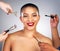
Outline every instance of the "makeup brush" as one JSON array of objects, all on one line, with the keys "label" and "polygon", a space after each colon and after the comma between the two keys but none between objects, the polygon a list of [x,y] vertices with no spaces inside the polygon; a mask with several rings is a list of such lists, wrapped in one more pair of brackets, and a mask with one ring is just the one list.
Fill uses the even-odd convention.
[{"label": "makeup brush", "polygon": [[11,14],[9,13],[14,14],[17,18],[17,11],[15,11],[11,12],[11,10],[7,8],[8,12],[7,15]]},{"label": "makeup brush", "polygon": [[5,31],[6,33],[10,31],[15,29],[16,27],[16,25],[13,25],[13,26],[6,30]]},{"label": "makeup brush", "polygon": [[42,42],[37,38],[38,37],[33,36],[39,44],[40,43]]}]

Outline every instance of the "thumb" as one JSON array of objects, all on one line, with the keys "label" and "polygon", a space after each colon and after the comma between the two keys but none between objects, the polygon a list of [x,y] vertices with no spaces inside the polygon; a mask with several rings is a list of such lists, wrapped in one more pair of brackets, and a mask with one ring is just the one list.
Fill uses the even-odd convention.
[{"label": "thumb", "polygon": [[4,41],[8,36],[8,34],[5,34],[3,38],[4,38]]},{"label": "thumb", "polygon": [[0,33],[3,35],[7,32],[2,32],[4,33]]}]

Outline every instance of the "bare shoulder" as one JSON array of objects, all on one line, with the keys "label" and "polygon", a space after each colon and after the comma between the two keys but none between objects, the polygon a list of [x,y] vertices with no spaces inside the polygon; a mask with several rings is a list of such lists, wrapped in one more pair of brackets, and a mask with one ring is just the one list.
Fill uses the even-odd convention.
[{"label": "bare shoulder", "polygon": [[[19,34],[22,34],[22,31],[19,31],[12,33],[8,35],[8,36],[4,42],[3,46],[4,45],[3,47],[3,51],[9,51],[9,49],[12,45],[14,41],[15,42],[16,39],[20,38],[18,36],[18,35],[22,36]],[[18,37],[18,38],[17,38],[17,37]]]},{"label": "bare shoulder", "polygon": [[18,37],[22,35],[22,30],[9,34],[6,40],[9,41],[11,41],[16,38],[17,40],[17,36]]},{"label": "bare shoulder", "polygon": [[39,33],[37,35],[38,39],[42,42],[48,43],[52,45],[52,40],[49,38]]}]

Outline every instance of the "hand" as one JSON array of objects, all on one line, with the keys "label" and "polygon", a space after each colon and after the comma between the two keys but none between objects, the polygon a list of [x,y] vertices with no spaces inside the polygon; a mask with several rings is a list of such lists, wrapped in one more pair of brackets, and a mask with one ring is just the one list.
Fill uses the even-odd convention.
[{"label": "hand", "polygon": [[42,43],[38,43],[40,48],[41,48],[41,51],[60,51],[56,49],[51,45],[47,43],[41,42]]},{"label": "hand", "polygon": [[57,28],[59,21],[59,19],[57,15],[50,15],[55,17],[50,19],[50,23],[52,28]]},{"label": "hand", "polygon": [[4,32],[0,34],[0,42],[5,40],[8,36],[8,34]]},{"label": "hand", "polygon": [[0,2],[0,8],[5,12],[9,14],[10,13],[12,13],[12,9],[10,5],[6,3],[2,2]]}]

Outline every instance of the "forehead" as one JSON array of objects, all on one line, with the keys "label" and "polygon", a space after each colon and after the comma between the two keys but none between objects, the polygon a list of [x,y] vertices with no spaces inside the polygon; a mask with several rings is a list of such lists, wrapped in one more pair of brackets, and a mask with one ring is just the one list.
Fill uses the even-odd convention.
[{"label": "forehead", "polygon": [[24,10],[20,11],[23,13],[35,13],[39,11],[34,7],[26,7],[22,9]]}]

